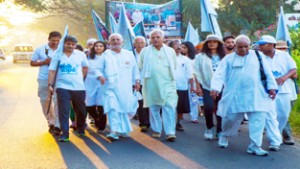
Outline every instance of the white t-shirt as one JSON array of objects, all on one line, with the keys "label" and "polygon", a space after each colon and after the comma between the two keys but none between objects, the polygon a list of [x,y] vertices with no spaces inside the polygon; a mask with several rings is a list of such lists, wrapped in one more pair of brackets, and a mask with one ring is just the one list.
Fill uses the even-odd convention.
[{"label": "white t-shirt", "polygon": [[192,63],[189,58],[180,54],[180,55],[176,57],[177,65],[177,67],[175,71],[176,86],[177,90],[188,90],[188,83],[189,79],[193,78],[193,68]]},{"label": "white t-shirt", "polygon": [[[48,44],[45,44],[36,49],[31,59],[33,61],[41,61],[41,62],[47,59],[48,58],[52,58],[52,57],[55,52],[55,50],[53,50],[50,48]],[[43,65],[39,67],[38,79],[41,80],[48,80],[48,76],[49,70],[48,71],[49,66],[47,65]]]},{"label": "white t-shirt", "polygon": [[[88,67],[88,62],[86,56],[83,52],[76,50],[74,50],[72,54],[69,57],[64,54],[60,57],[60,63],[58,71],[56,84],[55,87],[70,90],[85,90],[85,88],[83,80],[82,68],[84,67]],[[53,57],[53,58],[49,67],[49,70],[56,70],[57,65],[58,61],[58,57]]]},{"label": "white t-shirt", "polygon": [[[272,71],[273,75],[275,78],[276,79],[281,77],[288,73],[291,69],[295,69],[297,68],[295,63],[291,56],[286,52],[278,50],[275,50],[275,54],[274,54],[273,58],[266,56],[266,59],[268,62]],[[291,87],[290,83],[286,81],[282,86],[278,86],[278,93],[291,93]]]}]

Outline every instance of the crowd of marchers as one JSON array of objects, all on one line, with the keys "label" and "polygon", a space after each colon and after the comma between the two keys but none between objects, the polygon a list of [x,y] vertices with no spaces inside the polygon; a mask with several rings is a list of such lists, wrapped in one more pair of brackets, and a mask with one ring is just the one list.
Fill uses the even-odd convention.
[{"label": "crowd of marchers", "polygon": [[[31,61],[31,66],[39,66],[38,81],[38,94],[44,115],[49,125],[49,132],[59,136],[58,141],[63,142],[69,142],[69,129],[73,128],[79,136],[84,137],[87,125],[86,120],[88,116],[94,124],[99,134],[103,134],[112,141],[119,140],[120,137],[129,137],[133,129],[131,125],[131,118],[139,119],[140,132],[149,132],[150,127],[153,138],[161,138],[163,130],[167,141],[176,141],[176,131],[183,132],[184,128],[182,122],[184,114],[188,114],[189,120],[197,124],[200,112],[204,113],[206,129],[204,133],[204,139],[211,140],[218,140],[218,147],[225,148],[229,147],[228,138],[237,135],[241,124],[244,120],[248,121],[250,143],[247,149],[247,153],[262,156],[268,155],[267,151],[261,148],[263,140],[263,133],[266,131],[270,151],[279,151],[282,143],[290,145],[294,144],[288,118],[297,95],[293,81],[297,76],[295,63],[287,51],[289,46],[283,41],[277,41],[271,35],[263,35],[258,42],[252,43],[246,35],[228,36],[222,39],[216,35],[208,35],[205,40],[199,44],[194,44],[188,41],[182,42],[176,40],[165,42],[164,32],[156,29],[149,33],[150,43],[143,36],[137,36],[134,40],[134,49],[130,51],[122,48],[123,40],[122,35],[115,33],[110,35],[107,43],[93,39],[87,39],[87,49],[83,50],[82,46],[78,45],[76,37],[68,35],[63,40],[60,32],[54,31],[49,34],[48,42],[40,47],[35,51]],[[60,41],[63,41],[63,52],[59,53],[57,49]]]}]

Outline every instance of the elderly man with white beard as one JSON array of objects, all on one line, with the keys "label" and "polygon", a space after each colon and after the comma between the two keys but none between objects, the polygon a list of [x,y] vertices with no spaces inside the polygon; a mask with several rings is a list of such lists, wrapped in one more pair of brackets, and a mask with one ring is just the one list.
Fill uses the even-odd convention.
[{"label": "elderly man with white beard", "polygon": [[[110,48],[103,53],[103,58],[100,63],[99,79],[103,85],[104,112],[107,113],[111,131],[111,133],[106,136],[109,139],[114,140],[118,140],[119,136],[124,137],[129,137],[129,133],[132,129],[129,118],[129,114],[137,111],[133,110],[134,104],[135,99],[134,98],[132,89],[133,83],[132,81],[135,80],[135,90],[140,90],[140,73],[135,59],[133,54],[129,50],[122,49],[123,37],[119,34],[115,33],[110,35],[108,43]],[[136,101],[136,105],[138,105],[137,100]]]},{"label": "elderly man with white beard", "polygon": [[[265,57],[261,57],[262,64],[260,62],[258,58],[253,50],[249,50],[250,46],[250,39],[244,35],[240,35],[235,39],[236,51],[226,56],[219,65],[213,77],[211,85],[211,97],[216,98],[222,90],[222,98],[219,104],[219,108],[217,114],[222,117],[222,131],[219,136],[219,142],[218,140],[219,147],[226,148],[228,147],[228,137],[237,135],[240,125],[245,113],[247,113],[249,120],[249,135],[251,142],[247,150],[248,153],[260,156],[268,155],[268,152],[261,148],[263,136],[263,132],[265,125],[265,116],[270,110],[271,105],[276,96],[277,85],[270,68],[266,62]],[[266,91],[262,83],[260,68],[261,64],[263,67],[266,79],[268,94]],[[264,56],[261,52],[260,56]]]},{"label": "elderly man with white beard", "polygon": [[[171,48],[163,44],[164,36],[164,32],[158,29],[154,29],[150,34],[151,44],[143,49],[140,55],[139,64],[140,69],[142,73],[143,85],[144,107],[149,107],[150,113],[150,123],[151,127],[154,132],[152,135],[155,139],[161,137],[162,128],[163,126],[168,141],[175,141],[176,139],[175,133],[176,113],[176,108],[178,97],[176,91],[175,71],[176,67],[176,55],[174,49]],[[162,115],[160,114],[160,110],[162,110]]]}]

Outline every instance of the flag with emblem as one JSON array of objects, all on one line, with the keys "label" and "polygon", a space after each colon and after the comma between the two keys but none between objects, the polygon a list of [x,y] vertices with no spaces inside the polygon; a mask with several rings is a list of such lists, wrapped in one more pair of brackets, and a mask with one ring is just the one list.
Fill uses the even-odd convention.
[{"label": "flag with emblem", "polygon": [[93,9],[92,12],[92,16],[96,30],[97,34],[99,40],[103,41],[107,41],[110,34],[108,30],[105,26],[101,19],[98,15]]}]

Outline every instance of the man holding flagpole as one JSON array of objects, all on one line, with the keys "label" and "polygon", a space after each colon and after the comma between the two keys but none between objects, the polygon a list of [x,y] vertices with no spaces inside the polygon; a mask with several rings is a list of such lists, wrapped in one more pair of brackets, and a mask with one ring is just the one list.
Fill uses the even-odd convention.
[{"label": "man holding flagpole", "polygon": [[[75,112],[77,127],[77,131],[79,136],[85,136],[85,120],[86,116],[85,101],[85,94],[84,77],[86,76],[88,68],[88,62],[86,56],[83,52],[76,50],[77,39],[73,36],[66,36],[64,39],[63,54],[58,54],[53,58],[49,67],[48,89],[50,93],[53,93],[55,88],[57,96],[59,120],[62,132],[62,134],[58,141],[65,142],[69,141],[69,119],[70,107],[71,101]],[[54,76],[57,72],[57,77]]]},{"label": "man holding flagpole", "polygon": [[53,98],[54,100],[54,107],[52,103],[50,106],[49,112],[47,112],[48,105],[50,104],[50,99],[53,97],[49,98],[48,94],[48,90],[47,86],[48,82],[48,68],[52,58],[58,46],[59,42],[61,38],[61,34],[57,31],[53,31],[49,33],[48,42],[47,44],[43,45],[36,50],[33,55],[31,59],[30,65],[34,67],[39,67],[38,82],[38,95],[40,99],[41,104],[43,113],[46,118],[48,122],[49,128],[49,132],[52,133],[59,135],[61,133],[60,126],[58,120],[58,115],[56,101],[56,97]]}]

